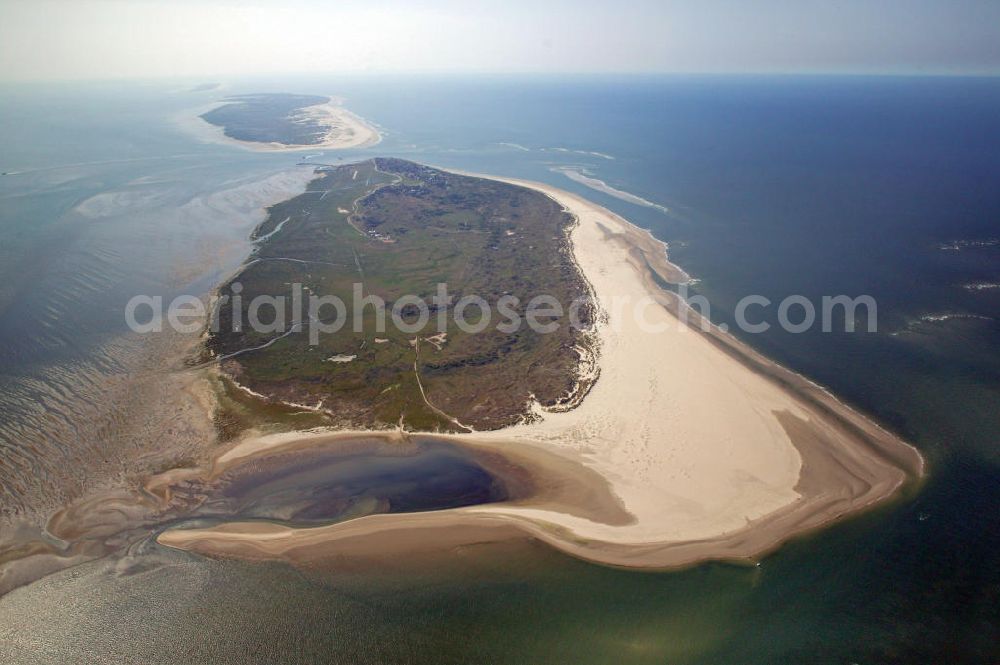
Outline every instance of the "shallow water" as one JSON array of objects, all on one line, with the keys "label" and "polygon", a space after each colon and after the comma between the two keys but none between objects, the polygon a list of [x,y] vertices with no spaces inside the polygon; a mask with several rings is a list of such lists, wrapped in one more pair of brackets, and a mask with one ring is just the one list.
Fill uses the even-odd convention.
[{"label": "shallow water", "polygon": [[[344,94],[351,109],[386,128],[386,140],[374,149],[351,154],[400,156],[449,167],[541,180],[596,200],[671,242],[672,257],[697,279],[719,322],[730,322],[735,301],[751,292],[770,297],[872,293],[880,304],[878,333],[745,335],[756,348],[819,381],[915,442],[928,457],[931,475],[917,493],[780,549],[757,569],[710,563],[681,573],[633,573],[584,564],[530,543],[442,558],[440,566],[417,571],[400,568],[313,579],[284,566],[211,561],[144,543],[127,564],[97,563],[61,573],[0,599],[0,625],[43,646],[11,652],[12,662],[58,662],[62,653],[115,662],[273,662],[274,658],[330,661],[771,663],[776,662],[996,662],[1000,631],[1000,468],[1000,291],[964,289],[971,282],[1000,282],[1000,206],[1000,84],[994,79],[731,79],[720,78],[438,81],[293,79],[243,82],[226,92],[269,90]],[[25,490],[22,499],[63,492],[54,469],[105,451],[118,420],[100,421],[114,397],[108,386],[140,367],[157,367],[155,351],[121,334],[121,299],[141,288],[166,293],[209,288],[238,256],[249,227],[236,215],[181,216],[177,205],[295,163],[294,155],[260,155],[192,141],[166,123],[173,112],[211,99],[152,85],[63,90],[23,87],[0,97],[1,170],[26,173],[0,177],[0,338],[3,342],[0,453]],[[551,169],[569,166],[670,211],[633,204],[587,187]],[[212,269],[176,275],[176,265],[193,256]],[[199,255],[208,238],[233,253]],[[150,427],[137,446],[166,431]]]},{"label": "shallow water", "polygon": [[254,218],[245,206],[256,198],[258,207],[281,186],[259,187],[263,178],[295,162],[263,162],[207,151],[199,143],[179,139],[170,116],[186,103],[165,92],[67,89],[61,96],[48,88],[14,87],[0,107],[0,139],[5,147],[0,169],[13,174],[0,177],[0,225],[4,239],[0,254],[0,335],[4,350],[0,358],[0,443],[0,513],[56,506],[128,470],[131,458],[157,454],[156,438],[167,432],[194,440],[206,436],[204,429],[182,433],[192,422],[178,422],[178,413],[157,413],[147,406],[162,402],[161,387],[177,390],[172,374],[182,368],[178,353],[194,340],[163,335],[142,337],[129,333],[123,313],[126,301],[136,293],[169,298],[181,293],[203,294],[244,259]]},{"label": "shallow water", "polygon": [[[373,513],[439,510],[506,500],[510,495],[503,482],[478,465],[474,458],[453,445],[426,438],[416,438],[406,443],[353,442],[346,451],[344,444],[258,458],[229,470],[213,483],[208,498],[195,512],[198,517],[218,516],[237,520],[256,519],[277,520],[293,524],[327,523]],[[186,491],[199,492],[197,486]]]}]

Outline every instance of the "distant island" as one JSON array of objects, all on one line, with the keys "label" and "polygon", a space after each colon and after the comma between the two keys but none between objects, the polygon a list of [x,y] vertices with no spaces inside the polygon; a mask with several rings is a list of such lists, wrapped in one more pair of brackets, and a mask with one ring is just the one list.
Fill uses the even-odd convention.
[{"label": "distant island", "polygon": [[198,116],[204,121],[221,129],[225,137],[244,146],[262,150],[318,148],[337,149],[360,147],[377,143],[381,138],[379,132],[363,119],[349,111],[330,97],[281,93],[239,95],[228,97],[221,104]]}]

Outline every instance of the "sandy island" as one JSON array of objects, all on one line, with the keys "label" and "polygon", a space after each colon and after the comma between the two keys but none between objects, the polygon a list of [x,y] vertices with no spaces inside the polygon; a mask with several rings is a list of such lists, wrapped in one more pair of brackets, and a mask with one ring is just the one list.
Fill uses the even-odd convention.
[{"label": "sandy island", "polygon": [[[664,244],[619,216],[580,197],[541,183],[495,178],[541,191],[579,219],[570,234],[575,256],[602,310],[598,380],[580,405],[570,411],[546,413],[539,408],[539,421],[495,431],[438,437],[504,458],[531,476],[532,494],[510,502],[423,513],[373,515],[326,526],[300,528],[271,524],[234,522],[210,528],[167,530],[159,536],[159,543],[205,554],[283,560],[310,566],[368,554],[407,553],[517,534],[538,538],[561,550],[592,561],[630,567],[669,568],[707,559],[754,559],[790,538],[888,498],[910,477],[921,477],[925,465],[917,450],[841,402],[816,384],[778,365],[718,329],[701,330],[701,319],[692,312],[687,326],[677,316],[686,305],[655,282],[654,272],[671,282],[686,277],[667,260]],[[284,447],[331,444],[353,433],[280,434],[245,441],[216,460],[222,466]],[[648,298],[644,325],[613,303]]]},{"label": "sandy island", "polygon": [[188,113],[177,119],[181,127],[208,142],[235,145],[251,150],[265,152],[286,152],[306,150],[327,149],[332,150],[367,147],[379,143],[383,137],[377,128],[363,118],[351,112],[342,105],[342,101],[336,98],[332,98],[327,102],[300,109],[301,115],[318,122],[326,128],[326,133],[320,142],[312,144],[288,144],[276,142],[263,142],[235,139],[226,135],[223,127],[208,122],[199,116],[213,109],[229,103],[225,101],[219,102],[197,109],[194,114]]}]

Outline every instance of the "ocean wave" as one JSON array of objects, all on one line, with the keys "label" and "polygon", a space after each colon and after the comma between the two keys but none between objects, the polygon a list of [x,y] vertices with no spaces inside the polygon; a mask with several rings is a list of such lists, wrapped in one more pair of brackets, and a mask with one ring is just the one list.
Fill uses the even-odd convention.
[{"label": "ocean wave", "polygon": [[[558,152],[568,154],[596,157],[601,159],[613,161],[617,158],[604,152],[576,149],[572,149],[564,147],[537,148],[542,152]],[[517,143],[511,142],[497,142],[496,145],[526,152],[532,152],[533,149]]]},{"label": "ocean wave", "polygon": [[1000,289],[1000,283],[994,282],[978,282],[965,284],[962,288],[972,291],[978,291]]},{"label": "ocean wave", "polygon": [[564,148],[566,147],[556,147],[554,148],[544,148],[541,150],[547,150],[564,153],[573,154],[592,156],[608,160],[615,160],[615,157],[602,152]]},{"label": "ocean wave", "polygon": [[965,313],[937,313],[923,315],[918,319],[922,322],[932,323],[941,322],[957,319],[982,320],[988,321],[993,320],[989,317],[975,314]]},{"label": "ocean wave", "polygon": [[938,249],[945,251],[959,251],[966,249],[987,248],[1000,246],[1000,238],[987,238],[983,239],[959,239],[938,245]]},{"label": "ocean wave", "polygon": [[889,335],[894,337],[911,333],[915,333],[922,329],[926,329],[927,326],[955,321],[994,321],[992,317],[972,313],[952,312],[938,312],[925,314],[911,320],[901,329],[890,332]]},{"label": "ocean wave", "polygon": [[633,204],[656,209],[666,214],[670,212],[667,207],[626,191],[618,189],[599,179],[593,177],[584,169],[577,167],[552,167],[551,171],[559,173],[574,181],[600,192]]}]

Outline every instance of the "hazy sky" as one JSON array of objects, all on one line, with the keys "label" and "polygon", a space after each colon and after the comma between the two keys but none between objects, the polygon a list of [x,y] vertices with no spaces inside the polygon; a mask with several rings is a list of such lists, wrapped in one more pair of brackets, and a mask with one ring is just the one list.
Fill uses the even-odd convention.
[{"label": "hazy sky", "polygon": [[403,71],[583,72],[652,71],[677,72],[790,72],[813,71],[866,72],[1000,73],[1000,0],[662,0],[649,2],[516,0],[411,2],[289,0],[284,2],[193,0],[0,0],[0,79],[75,79],[165,76],[206,77],[249,73]]}]

